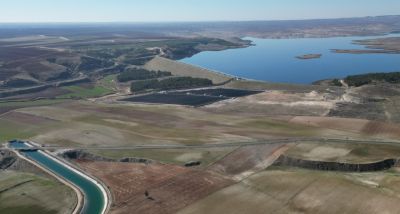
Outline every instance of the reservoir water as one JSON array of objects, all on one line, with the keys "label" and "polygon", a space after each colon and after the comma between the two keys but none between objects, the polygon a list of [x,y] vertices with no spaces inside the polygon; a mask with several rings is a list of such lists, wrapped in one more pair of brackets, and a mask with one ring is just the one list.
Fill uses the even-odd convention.
[{"label": "reservoir water", "polygon": [[[84,205],[81,213],[86,214],[101,214],[104,208],[105,204],[105,199],[101,190],[98,186],[91,181],[84,177],[71,170],[63,165],[43,154],[37,151],[29,151],[25,152],[22,152],[25,156],[34,161],[38,163],[49,170],[73,184],[81,190],[84,195]],[[26,144],[22,143],[11,143],[9,147],[18,148],[29,148]]]},{"label": "reservoir water", "polygon": [[[400,71],[400,54],[341,54],[331,52],[331,49],[366,49],[362,46],[353,44],[353,40],[358,40],[400,36],[399,34],[391,34],[393,35],[369,37],[346,37],[324,38],[288,39],[269,39],[243,38],[253,41],[254,46],[246,48],[225,50],[223,51],[209,51],[200,53],[192,57],[181,60],[182,62],[218,71],[236,76],[250,79],[277,82],[295,83],[308,84],[318,80],[333,78],[341,78],[349,75],[376,72],[387,72]],[[322,58],[305,60],[297,59],[296,56],[306,55],[304,54],[322,54]]]}]

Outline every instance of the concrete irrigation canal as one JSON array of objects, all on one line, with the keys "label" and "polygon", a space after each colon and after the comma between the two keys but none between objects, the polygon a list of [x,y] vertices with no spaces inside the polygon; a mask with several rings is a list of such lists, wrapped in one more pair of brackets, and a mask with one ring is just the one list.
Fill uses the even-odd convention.
[{"label": "concrete irrigation canal", "polygon": [[9,147],[15,149],[19,150],[19,152],[29,159],[35,162],[46,169],[50,171],[78,189],[82,193],[84,197],[84,201],[83,206],[78,213],[87,214],[102,214],[106,212],[107,206],[107,195],[106,191],[103,186],[93,179],[63,162],[45,152],[31,148],[29,144],[22,142],[17,141],[15,142],[10,142]]}]

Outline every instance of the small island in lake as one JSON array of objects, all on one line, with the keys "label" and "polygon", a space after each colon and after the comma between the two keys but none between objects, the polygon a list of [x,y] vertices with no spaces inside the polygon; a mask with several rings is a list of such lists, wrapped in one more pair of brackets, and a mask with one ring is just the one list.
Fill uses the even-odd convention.
[{"label": "small island in lake", "polygon": [[321,58],[322,54],[308,54],[304,55],[298,56],[296,58],[304,60],[310,59],[314,59]]}]

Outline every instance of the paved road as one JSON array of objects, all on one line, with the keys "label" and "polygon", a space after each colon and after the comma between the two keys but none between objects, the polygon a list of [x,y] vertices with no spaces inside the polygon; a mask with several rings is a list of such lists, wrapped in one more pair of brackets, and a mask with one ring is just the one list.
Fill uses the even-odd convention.
[{"label": "paved road", "polygon": [[92,147],[74,147],[52,146],[41,146],[33,147],[32,149],[50,150],[57,149],[63,149],[86,150],[124,150],[147,149],[187,149],[210,148],[232,147],[245,146],[263,145],[270,144],[283,144],[298,143],[302,142],[307,143],[330,143],[353,144],[371,144],[394,145],[400,145],[400,141],[392,141],[370,140],[365,140],[343,139],[338,139],[316,138],[296,138],[292,139],[279,139],[269,140],[254,142],[246,142],[228,143],[214,144],[192,145],[173,145],[169,144],[163,145],[139,145],[129,146],[107,147],[98,147],[100,146]]}]

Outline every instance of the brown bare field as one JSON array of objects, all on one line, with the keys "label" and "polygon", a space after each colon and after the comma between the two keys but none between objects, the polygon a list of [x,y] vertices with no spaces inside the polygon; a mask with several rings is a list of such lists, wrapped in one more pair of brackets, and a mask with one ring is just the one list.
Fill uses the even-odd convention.
[{"label": "brown bare field", "polygon": [[254,214],[275,213],[279,214],[290,213],[306,213],[310,214],[319,213],[329,214],[346,213],[356,214],[397,213],[400,208],[400,201],[398,188],[392,189],[400,181],[398,177],[389,174],[381,173],[355,174],[342,174],[290,169],[279,169],[269,170],[257,174],[249,178],[238,184],[228,187],[213,194],[189,206],[178,212],[178,214],[199,214],[203,213],[214,214],[226,213],[235,214],[250,213]]},{"label": "brown bare field", "polygon": [[309,160],[322,161],[327,161],[347,163],[369,163],[374,162],[381,161],[385,159],[398,159],[400,156],[400,145],[391,145],[369,144],[342,144],[328,143],[324,144],[306,143],[300,143],[290,148],[290,149],[285,152],[285,155],[296,158]]},{"label": "brown bare field", "polygon": [[358,119],[341,118],[325,117],[320,117],[300,116],[296,116],[290,120],[291,123],[300,124],[318,127],[324,127],[332,129],[345,130],[359,133],[360,132],[361,132],[364,126],[369,122],[368,120]]},{"label": "brown bare field", "polygon": [[39,117],[32,115],[15,112],[11,111],[3,114],[0,118],[0,142],[17,138],[26,138],[35,136],[35,133],[43,132],[49,127],[55,125],[55,122],[51,120],[45,118]]},{"label": "brown bare field", "polygon": [[208,110],[214,112],[234,112],[258,114],[269,115],[285,115],[296,116],[300,115],[315,116],[325,116],[333,108],[334,108],[339,98],[334,96],[332,97],[327,97],[327,93],[323,92],[312,91],[310,92],[298,93],[276,90],[266,91],[266,92],[250,96],[227,100],[216,103],[205,107]]},{"label": "brown bare field", "polygon": [[368,135],[376,135],[386,137],[391,137],[400,138],[400,126],[396,124],[385,123],[374,121],[369,121],[363,128],[362,132]]},{"label": "brown bare field", "polygon": [[148,159],[155,160],[159,162],[170,164],[183,165],[189,162],[196,161],[200,161],[200,165],[195,168],[205,168],[216,161],[230,153],[238,147],[223,147],[221,148],[215,148],[197,149],[193,148],[183,149],[137,149],[131,150],[127,149],[123,150],[90,150],[90,153],[109,158],[118,159],[129,157],[142,158]]},{"label": "brown bare field", "polygon": [[[298,124],[288,121],[293,117],[289,115],[281,115],[277,114],[269,116],[249,110],[245,112],[214,111],[209,108],[192,108],[180,106],[149,105],[131,104],[103,104],[86,101],[70,101],[49,106],[31,107],[14,110],[25,115],[29,115],[54,121],[51,126],[36,124],[34,129],[31,129],[31,123],[25,123],[16,118],[11,122],[19,125],[20,129],[33,131],[30,140],[43,144],[50,144],[63,145],[68,141],[68,145],[91,146],[123,146],[161,144],[199,145],[204,144],[242,142],[242,143],[275,139],[279,138],[314,137],[337,138],[351,137],[357,139],[363,139],[371,137],[363,132],[354,132],[350,129],[337,129],[331,126],[319,127],[307,124]],[[386,139],[399,139],[398,135],[372,135],[372,137],[380,136]],[[271,110],[268,106],[264,106],[263,111]]]},{"label": "brown bare field", "polygon": [[[136,105],[128,106],[96,104],[88,102],[71,102],[58,105],[18,109],[17,111],[26,114],[46,118],[57,121],[57,124],[44,132],[39,132],[32,140],[45,144],[59,144],[67,140],[78,145],[88,145],[109,146],[147,144],[196,144],[230,142],[248,142],[261,139],[269,139],[286,135],[291,136],[297,134],[301,136],[313,134],[313,129],[302,128],[303,133],[298,132],[299,127],[295,125],[284,127],[281,122],[259,117],[244,120],[242,115],[212,114],[202,110],[184,107],[158,106],[152,105]],[[134,126],[126,124],[135,124]]]},{"label": "brown bare field", "polygon": [[111,213],[121,213],[166,214],[173,213],[218,190],[232,184],[232,181],[221,176],[210,172],[191,169],[173,165],[155,164],[117,163],[101,162],[77,162],[83,169],[102,180],[111,190],[113,197],[113,201]]},{"label": "brown bare field", "polygon": [[338,118],[330,117],[316,117],[296,116],[290,120],[291,123],[300,124],[322,128],[351,132],[370,136],[386,138],[392,138],[396,139],[400,138],[400,126],[396,124],[365,120],[363,119]]},{"label": "brown bare field", "polygon": [[168,59],[161,57],[155,57],[155,58],[146,64],[145,67],[146,69],[153,70],[158,71],[156,70],[168,71],[172,73],[173,75],[178,76],[189,76],[199,78],[206,78],[212,80],[214,84],[222,83],[227,81],[233,77],[210,71],[209,70],[186,64]]},{"label": "brown bare field", "polygon": [[232,152],[213,164],[208,169],[215,172],[233,177],[236,180],[240,180],[266,168],[273,164],[276,159],[290,147],[284,144],[275,144],[273,145],[251,146],[245,146],[237,149]]},{"label": "brown bare field", "polygon": [[2,116],[2,119],[12,121],[18,121],[19,123],[23,123],[35,125],[43,125],[53,122],[55,121],[47,118],[41,117],[40,117],[29,114],[22,113],[14,111],[12,111]]}]

